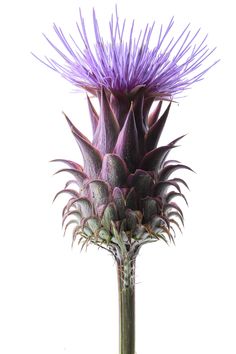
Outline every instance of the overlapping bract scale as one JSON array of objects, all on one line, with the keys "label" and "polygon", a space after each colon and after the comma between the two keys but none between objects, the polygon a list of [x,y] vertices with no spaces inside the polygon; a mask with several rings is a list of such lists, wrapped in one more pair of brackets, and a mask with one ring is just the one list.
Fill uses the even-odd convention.
[{"label": "overlapping bract scale", "polygon": [[[170,110],[170,104],[162,112],[162,104],[161,100],[152,110],[152,102],[148,96],[147,103],[139,88],[132,98],[126,97],[124,106],[121,100],[103,88],[99,94],[100,110],[98,115],[92,103],[92,99],[88,97],[88,104],[93,134],[92,143],[83,135],[66,116],[67,121],[78,144],[83,158],[84,167],[70,160],[54,160],[68,165],[57,172],[67,172],[75,178],[68,181],[65,188],[55,196],[66,193],[70,196],[67,204],[63,210],[63,221],[66,229],[74,223],[73,240],[77,238],[82,242],[82,246],[94,243],[116,254],[122,248],[138,250],[142,244],[159,240],[174,240],[175,229],[180,229],[184,222],[183,213],[176,201],[182,199],[187,203],[185,195],[181,189],[188,187],[185,181],[171,175],[179,169],[185,169],[192,170],[187,166],[167,159],[168,155],[182,137],[176,139],[164,146],[159,146],[158,144]],[[124,118],[115,116],[117,112],[123,112]]]}]

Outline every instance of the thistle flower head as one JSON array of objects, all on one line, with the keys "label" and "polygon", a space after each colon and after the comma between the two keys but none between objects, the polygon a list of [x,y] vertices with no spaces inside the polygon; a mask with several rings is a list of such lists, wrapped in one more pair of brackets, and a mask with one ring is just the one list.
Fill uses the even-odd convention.
[{"label": "thistle flower head", "polygon": [[[63,222],[66,228],[74,222],[73,240],[79,237],[79,242],[83,242],[83,246],[92,242],[111,251],[117,259],[127,253],[133,258],[143,244],[159,240],[174,240],[175,227],[180,229],[183,224],[183,213],[180,206],[172,200],[178,198],[186,199],[182,191],[187,185],[184,180],[173,175],[178,169],[191,169],[175,160],[169,160],[169,155],[182,136],[163,146],[158,144],[169,113],[171,103],[163,109],[163,100],[169,100],[201,79],[209,67],[202,69],[202,63],[211,53],[205,43],[206,36],[199,44],[195,43],[199,30],[192,36],[187,26],[176,39],[169,38],[173,22],[173,18],[165,30],[162,26],[155,47],[150,50],[149,45],[154,26],[148,26],[134,39],[134,23],[132,23],[128,40],[125,40],[125,21],[121,24],[117,15],[110,20],[110,43],[105,42],[101,35],[94,11],[93,17],[96,42],[94,46],[90,45],[82,16],[78,30],[85,48],[81,49],[71,37],[74,49],[65,37],[61,29],[55,26],[55,30],[64,45],[67,54],[62,52],[50,41],[51,45],[61,56],[66,63],[62,65],[52,59],[47,59],[47,64],[76,86],[81,87],[96,95],[101,106],[98,113],[89,96],[87,96],[89,112],[94,136],[91,141],[79,131],[65,114],[65,117],[83,156],[83,166],[70,160],[55,160],[65,163],[68,167],[58,171],[70,173],[75,178],[68,181],[64,189],[57,194],[67,193],[71,196],[63,211]],[[152,106],[155,100],[159,101],[156,106]],[[70,220],[71,215],[75,219]]]},{"label": "thistle flower head", "polygon": [[[110,41],[106,41],[101,34],[95,11],[93,11],[93,20],[95,40],[95,44],[91,44],[86,29],[85,23],[80,10],[80,23],[77,23],[78,34],[82,43],[81,48],[74,37],[66,38],[61,28],[54,25],[54,29],[64,47],[64,51],[59,50],[46,36],[48,41],[63,59],[63,64],[47,57],[45,63],[54,70],[58,72],[75,86],[83,88],[95,94],[102,86],[115,95],[133,95],[140,87],[144,88],[145,94],[163,100],[171,100],[196,82],[202,79],[211,66],[206,67],[202,69],[202,64],[214,50],[209,50],[206,44],[206,36],[197,42],[200,30],[192,34],[188,24],[176,38],[172,34],[174,19],[171,19],[167,27],[161,26],[159,33],[155,33],[155,23],[148,25],[135,36],[135,29],[134,20],[128,30],[128,36],[126,21],[120,21],[116,7],[116,14],[112,15],[109,24]],[[154,41],[155,45],[150,49],[151,36]]]}]

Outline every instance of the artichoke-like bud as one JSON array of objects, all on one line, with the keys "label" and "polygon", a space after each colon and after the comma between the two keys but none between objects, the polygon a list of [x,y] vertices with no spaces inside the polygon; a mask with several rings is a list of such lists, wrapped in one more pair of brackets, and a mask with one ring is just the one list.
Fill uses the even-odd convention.
[{"label": "artichoke-like bud", "polygon": [[[100,113],[97,112],[88,96],[88,104],[93,132],[93,138],[92,143],[78,130],[66,115],[65,116],[74,137],[79,146],[83,159],[83,166],[69,160],[55,160],[65,163],[68,167],[58,171],[70,173],[74,178],[67,183],[65,188],[57,194],[68,193],[70,197],[63,211],[63,223],[66,229],[74,222],[73,241],[77,240],[82,243],[82,247],[92,243],[107,249],[118,258],[125,251],[130,252],[135,256],[143,244],[159,240],[174,241],[175,233],[175,228],[180,229],[184,222],[183,212],[174,200],[179,197],[187,201],[182,191],[182,186],[187,187],[187,185],[183,180],[171,175],[178,169],[191,169],[184,165],[168,159],[169,153],[175,148],[178,141],[181,137],[163,146],[159,146],[159,140],[169,114],[171,102],[161,114],[162,100],[158,103],[155,109],[151,111],[150,97],[143,97],[142,88],[137,88],[136,94],[126,98],[123,106],[121,101],[104,88],[100,92]],[[116,117],[118,111],[120,115]]]},{"label": "artichoke-like bud", "polygon": [[[71,36],[66,36],[60,27],[54,26],[54,30],[64,49],[60,49],[49,39],[45,36],[50,45],[55,49],[62,62],[46,57],[42,62],[62,76],[76,87],[85,91],[98,99],[100,106],[99,113],[95,108],[89,95],[87,99],[93,134],[91,141],[78,130],[66,116],[69,125],[81,152],[84,161],[83,166],[69,160],[63,162],[68,166],[61,170],[72,174],[74,180],[70,180],[59,194],[66,192],[71,196],[63,211],[63,222],[66,228],[74,222],[73,240],[78,239],[82,246],[94,243],[109,250],[118,259],[120,254],[128,252],[131,258],[136,255],[142,244],[159,240],[174,241],[175,229],[180,229],[184,222],[182,210],[176,202],[179,198],[186,199],[181,189],[188,185],[181,179],[173,176],[174,172],[180,169],[192,169],[174,160],[169,160],[169,155],[182,137],[178,138],[164,146],[159,143],[170,110],[171,102],[195,83],[203,79],[205,74],[217,61],[203,68],[201,67],[215,49],[210,50],[206,44],[207,35],[198,42],[200,30],[192,34],[188,24],[176,38],[171,33],[174,22],[173,17],[167,26],[162,26],[154,41],[156,45],[151,48],[150,42],[154,29],[154,25],[147,25],[135,39],[134,21],[128,29],[125,20],[121,22],[116,8],[115,14],[111,16],[108,33],[110,37],[108,41],[102,36],[94,10],[93,19],[95,43],[91,44],[82,13],[77,27],[82,46]],[[169,102],[166,108],[162,102]]]}]

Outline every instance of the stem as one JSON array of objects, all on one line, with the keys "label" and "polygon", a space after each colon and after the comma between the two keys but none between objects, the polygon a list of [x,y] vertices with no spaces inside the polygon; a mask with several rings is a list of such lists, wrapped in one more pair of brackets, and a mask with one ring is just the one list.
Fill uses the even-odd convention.
[{"label": "stem", "polygon": [[119,305],[119,325],[120,323],[119,332],[119,338],[120,354],[135,354],[135,260],[127,257],[125,259],[119,260],[117,264],[118,278]]}]

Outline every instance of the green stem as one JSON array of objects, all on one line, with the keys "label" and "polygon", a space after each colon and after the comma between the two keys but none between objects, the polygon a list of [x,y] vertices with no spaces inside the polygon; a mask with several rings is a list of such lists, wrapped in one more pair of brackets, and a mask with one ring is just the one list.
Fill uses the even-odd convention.
[{"label": "green stem", "polygon": [[118,262],[118,280],[119,302],[119,322],[120,326],[119,331],[119,336],[120,354],[135,354],[135,260],[127,257],[126,258]]}]

